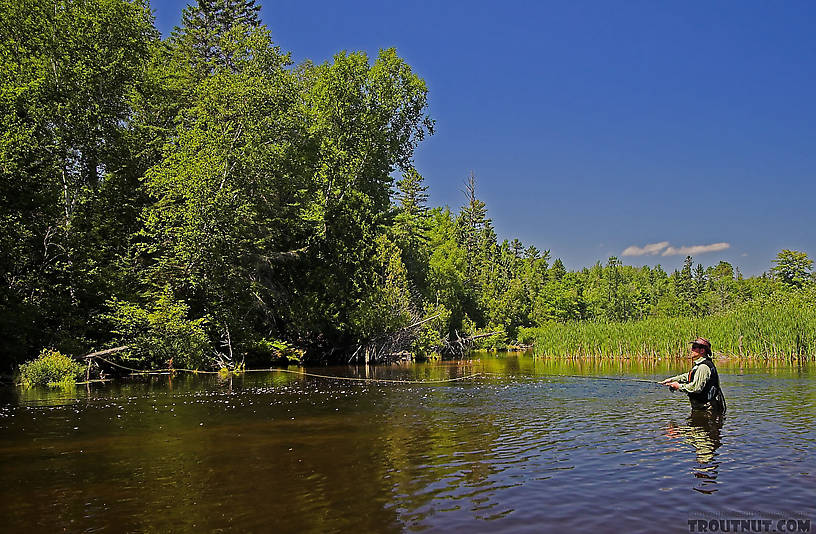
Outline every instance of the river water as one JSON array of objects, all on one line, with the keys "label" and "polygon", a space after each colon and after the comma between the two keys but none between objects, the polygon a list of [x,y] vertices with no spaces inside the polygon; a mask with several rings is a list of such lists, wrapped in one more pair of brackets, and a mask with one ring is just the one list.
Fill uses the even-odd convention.
[{"label": "river water", "polygon": [[723,418],[692,417],[686,396],[646,382],[592,379],[599,376],[656,380],[687,370],[687,362],[562,362],[538,359],[528,354],[482,355],[466,361],[386,366],[305,369],[316,374],[409,380],[434,380],[488,374],[449,383],[405,384],[341,381],[273,370],[225,380],[213,375],[158,377],[97,385],[70,393],[12,389],[0,389],[0,530],[12,532],[438,532],[697,532],[702,523],[747,532],[745,519],[769,521],[770,529],[797,524],[816,532],[816,375],[809,367],[718,364],[729,410]]}]

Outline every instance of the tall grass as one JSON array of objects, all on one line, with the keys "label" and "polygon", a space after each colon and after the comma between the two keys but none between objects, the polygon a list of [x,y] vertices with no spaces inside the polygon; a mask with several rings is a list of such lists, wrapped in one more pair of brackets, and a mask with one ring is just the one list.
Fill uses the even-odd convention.
[{"label": "tall grass", "polygon": [[779,294],[760,300],[746,303],[726,313],[699,318],[687,317],[651,318],[639,321],[618,323],[600,322],[556,323],[535,329],[535,353],[544,356],[595,358],[635,357],[648,358],[672,358],[689,355],[689,341],[699,336],[709,338],[716,354],[755,359],[816,360],[816,300],[811,292]]}]

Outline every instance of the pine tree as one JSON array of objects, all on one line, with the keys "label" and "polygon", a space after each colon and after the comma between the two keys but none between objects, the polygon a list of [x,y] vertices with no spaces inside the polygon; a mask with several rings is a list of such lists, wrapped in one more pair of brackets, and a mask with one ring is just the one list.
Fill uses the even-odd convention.
[{"label": "pine tree", "polygon": [[697,293],[701,292],[705,290],[707,282],[707,277],[703,265],[698,263],[694,271],[693,276]]},{"label": "pine tree", "polygon": [[770,271],[772,276],[784,284],[791,287],[800,287],[814,279],[812,271],[813,262],[806,253],[793,250],[783,249],[773,261],[774,265]]},{"label": "pine tree", "polygon": [[479,262],[477,257],[482,231],[489,227],[490,220],[487,216],[486,204],[476,197],[476,181],[475,176],[472,171],[465,185],[465,194],[468,202],[461,210],[458,221],[459,225],[460,242],[464,247],[466,254],[466,275],[469,280],[474,280]]},{"label": "pine tree", "polygon": [[412,168],[407,171],[397,183],[396,199],[398,203],[396,215],[394,219],[394,231],[397,244],[402,251],[403,261],[407,269],[410,281],[419,289],[423,289],[426,285],[427,271],[427,264],[429,252],[426,248],[431,223],[427,205],[427,187],[421,174]]},{"label": "pine tree", "polygon": [[534,246],[535,245],[531,245],[524,251],[525,258],[531,260],[538,260],[541,255],[541,251]]},{"label": "pine tree", "polygon": [[235,70],[233,62],[233,52],[224,47],[226,37],[236,26],[241,26],[248,31],[262,26],[259,15],[260,6],[256,5],[255,0],[198,0],[195,5],[187,5],[182,14],[182,26],[175,31],[173,37],[178,44],[178,48],[190,63],[194,75],[200,78],[206,77],[220,68]]},{"label": "pine tree", "polygon": [[417,222],[423,220],[427,220],[428,214],[427,200],[429,195],[426,192],[428,188],[424,183],[424,179],[421,174],[414,169],[409,169],[397,183],[397,198],[399,205],[399,216],[403,214],[403,219]]},{"label": "pine tree", "polygon": [[675,271],[674,277],[675,281],[675,294],[680,302],[680,306],[687,312],[696,313],[696,288],[692,270],[693,260],[691,256],[687,256],[684,262],[683,268],[679,272]]},{"label": "pine tree", "polygon": [[523,245],[521,241],[516,238],[514,238],[510,245],[512,251],[514,255],[518,258],[522,258]]},{"label": "pine tree", "polygon": [[553,280],[561,280],[566,273],[566,270],[560,258],[557,258],[553,263],[549,271],[548,277]]}]

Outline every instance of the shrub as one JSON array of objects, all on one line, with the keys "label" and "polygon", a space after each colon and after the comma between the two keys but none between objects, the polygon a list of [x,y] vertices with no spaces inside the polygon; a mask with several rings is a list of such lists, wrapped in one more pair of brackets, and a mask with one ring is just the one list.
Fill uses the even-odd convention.
[{"label": "shrub", "polygon": [[474,348],[484,350],[491,350],[502,351],[507,350],[508,340],[507,332],[503,324],[497,325],[489,325],[484,329],[475,331],[476,338],[474,341]]},{"label": "shrub", "polygon": [[113,299],[108,304],[112,311],[106,318],[113,326],[113,333],[117,335],[121,343],[126,344],[131,348],[130,353],[141,365],[149,367],[167,367],[169,360],[174,359],[174,367],[196,369],[213,364],[208,355],[211,350],[209,339],[205,330],[207,323],[206,318],[188,319],[189,307],[182,301],[175,299],[169,290],[165,290],[157,299],[146,308],[134,303]]},{"label": "shrub", "polygon": [[533,327],[520,327],[517,332],[517,343],[520,345],[531,345],[535,342],[536,338],[539,333],[539,328]]},{"label": "shrub", "polygon": [[425,312],[425,319],[430,319],[418,326],[413,333],[415,337],[413,340],[411,350],[417,360],[422,360],[432,358],[436,350],[440,350],[444,344],[444,339],[448,332],[448,324],[452,313],[443,304],[427,305]]},{"label": "shrub", "polygon": [[54,387],[72,387],[82,375],[84,368],[82,364],[55,350],[44,348],[37,358],[33,360],[20,365],[20,383],[25,387],[43,386]]},{"label": "shrub", "polygon": [[275,339],[271,340],[267,339],[262,339],[255,343],[254,352],[262,356],[266,362],[274,364],[300,364],[304,356],[304,351],[296,348],[290,344],[284,341]]}]

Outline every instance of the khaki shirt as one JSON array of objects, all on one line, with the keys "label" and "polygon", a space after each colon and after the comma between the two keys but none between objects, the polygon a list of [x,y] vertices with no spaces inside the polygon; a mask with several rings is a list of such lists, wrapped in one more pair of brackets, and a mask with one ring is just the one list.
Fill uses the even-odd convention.
[{"label": "khaki shirt", "polygon": [[680,385],[679,390],[688,393],[695,393],[701,391],[710,377],[711,375],[711,369],[706,365],[700,365],[708,358],[704,357],[701,357],[693,361],[694,366],[699,366],[693,377],[693,381],[689,383],[688,379],[689,373],[680,374],[673,377],[671,377],[671,381],[677,381]]}]

